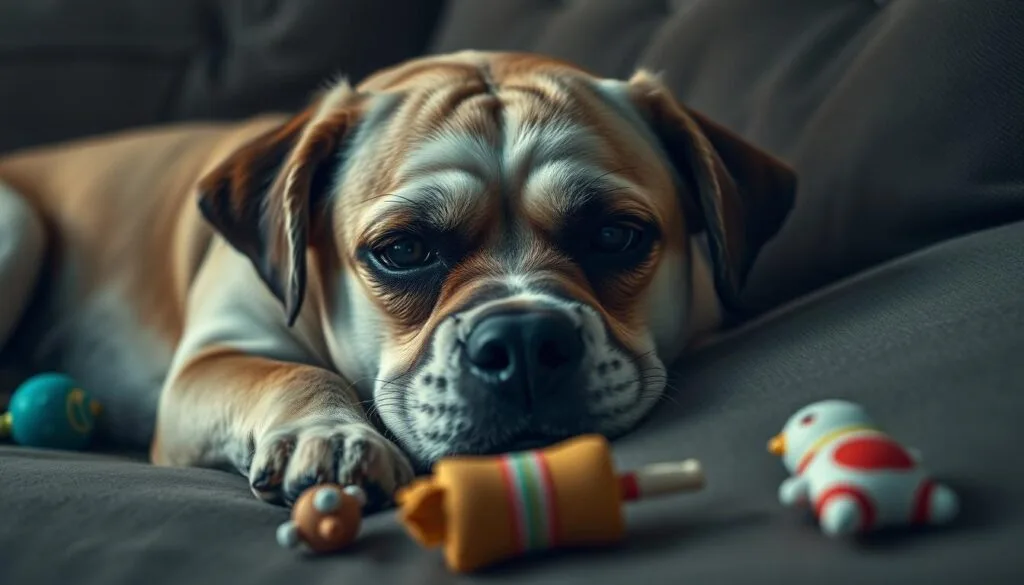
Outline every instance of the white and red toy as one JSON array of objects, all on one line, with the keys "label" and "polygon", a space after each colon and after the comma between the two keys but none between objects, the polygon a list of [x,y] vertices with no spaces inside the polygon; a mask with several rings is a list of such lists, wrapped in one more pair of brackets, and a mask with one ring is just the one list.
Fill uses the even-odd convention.
[{"label": "white and red toy", "polygon": [[938,525],[948,523],[957,515],[959,508],[957,495],[948,487],[933,480],[921,466],[919,456],[878,429],[864,408],[850,401],[826,400],[806,406],[790,418],[782,431],[769,442],[769,452],[779,456],[792,476],[779,486],[779,501],[786,506],[811,506],[823,532],[831,536],[851,535],[881,528],[914,525]]}]

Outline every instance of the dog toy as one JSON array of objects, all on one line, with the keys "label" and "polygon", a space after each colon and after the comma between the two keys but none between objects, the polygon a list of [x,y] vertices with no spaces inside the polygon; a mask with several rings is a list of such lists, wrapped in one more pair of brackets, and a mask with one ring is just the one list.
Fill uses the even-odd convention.
[{"label": "dog toy", "polygon": [[99,404],[71,378],[63,374],[47,373],[33,376],[20,385],[11,396],[8,411],[0,417],[0,438],[10,438],[18,444],[31,447],[70,450],[80,450],[86,448],[92,438],[101,409]]},{"label": "dog toy", "polygon": [[913,525],[940,525],[952,521],[959,511],[958,498],[950,488],[934,480],[921,467],[920,458],[915,451],[904,447],[879,429],[863,407],[854,403],[838,400],[825,400],[808,405],[794,414],[786,423],[781,433],[771,439],[768,446],[770,452],[781,457],[785,467],[793,475],[780,484],[778,497],[783,506],[810,506],[822,530],[828,536],[843,536],[889,527]]},{"label": "dog toy", "polygon": [[565,546],[595,546],[615,543],[625,535],[622,503],[675,492],[700,490],[706,481],[697,460],[653,465],[622,475],[615,473],[609,443],[602,436],[586,435],[543,449],[490,457],[478,456],[453,457],[439,461],[434,467],[432,476],[415,481],[398,493],[399,517],[412,537],[425,547],[443,546],[446,565],[455,572],[470,572],[532,551]]},{"label": "dog toy", "polygon": [[362,509],[366,501],[366,496],[362,489],[355,485],[345,487],[328,483],[317,485],[303,492],[293,506],[291,520],[280,525],[277,531],[277,541],[284,548],[295,548],[302,542],[314,553],[326,553],[339,551],[347,547],[355,540],[361,525]]}]

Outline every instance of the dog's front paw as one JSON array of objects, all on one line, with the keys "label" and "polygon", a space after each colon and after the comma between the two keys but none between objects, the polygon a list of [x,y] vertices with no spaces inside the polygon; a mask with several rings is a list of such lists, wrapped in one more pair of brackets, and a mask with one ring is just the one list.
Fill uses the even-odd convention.
[{"label": "dog's front paw", "polygon": [[302,421],[272,429],[256,440],[255,453],[249,469],[250,484],[254,494],[262,500],[291,505],[303,491],[316,484],[327,482],[362,485],[368,496],[367,510],[379,509],[389,504],[396,489],[413,479],[413,470],[406,456],[392,443],[367,424],[361,423],[343,423],[315,420]]}]

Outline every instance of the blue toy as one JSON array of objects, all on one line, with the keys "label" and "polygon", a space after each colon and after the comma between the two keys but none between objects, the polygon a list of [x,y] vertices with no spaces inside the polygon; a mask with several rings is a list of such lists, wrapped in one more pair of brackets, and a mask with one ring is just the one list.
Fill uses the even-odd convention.
[{"label": "blue toy", "polygon": [[92,438],[101,409],[99,404],[71,378],[62,374],[46,373],[31,377],[17,388],[11,398],[7,413],[0,416],[0,439],[10,437],[18,444],[30,447],[69,450],[80,450],[86,448]]}]

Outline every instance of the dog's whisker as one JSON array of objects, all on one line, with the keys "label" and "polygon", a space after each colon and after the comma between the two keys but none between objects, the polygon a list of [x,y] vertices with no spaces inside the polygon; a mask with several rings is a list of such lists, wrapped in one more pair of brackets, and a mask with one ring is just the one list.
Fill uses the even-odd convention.
[{"label": "dog's whisker", "polygon": [[638,403],[642,403],[652,399],[652,398],[656,400],[656,402],[665,401],[670,402],[677,406],[681,405],[677,399],[666,391],[677,392],[681,391],[675,386],[665,382],[662,390],[656,390],[649,388],[642,390]]},{"label": "dog's whisker", "polygon": [[385,386],[394,386],[402,388],[407,389],[412,387],[412,381],[402,381],[397,377],[391,380],[380,378],[374,378],[373,381],[381,383]]},{"label": "dog's whisker", "polygon": [[393,426],[387,429],[387,433],[401,442],[402,438],[407,439],[410,437],[416,437],[417,435],[414,428],[410,423],[402,421],[400,417],[396,417],[396,421]]},{"label": "dog's whisker", "polygon": [[671,395],[667,393],[661,393],[661,395],[657,397],[657,401],[664,401],[669,402],[676,406],[682,406],[678,399]]},{"label": "dog's whisker", "polygon": [[657,349],[652,349],[639,355],[635,358],[636,361],[640,361],[655,353]]}]

